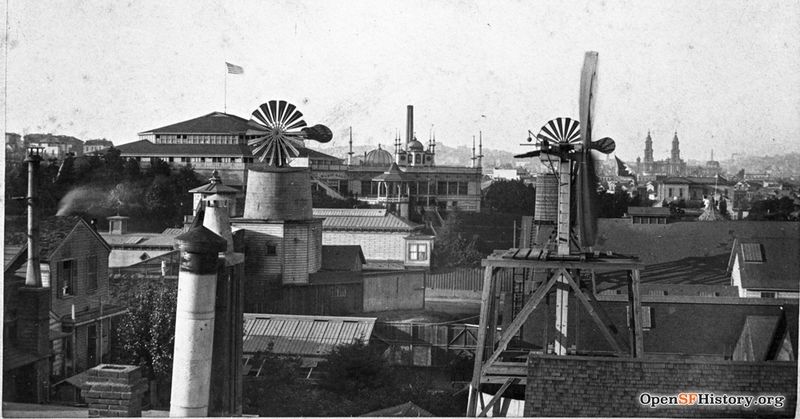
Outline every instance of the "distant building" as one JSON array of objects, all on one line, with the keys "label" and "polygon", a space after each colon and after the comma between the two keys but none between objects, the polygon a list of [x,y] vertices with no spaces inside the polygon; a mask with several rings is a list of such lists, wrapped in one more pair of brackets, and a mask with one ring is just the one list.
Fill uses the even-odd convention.
[{"label": "distant building", "polygon": [[682,176],[686,174],[686,163],[680,158],[680,151],[679,140],[676,131],[673,138],[670,156],[668,159],[658,161],[654,160],[653,149],[653,141],[649,130],[645,141],[644,158],[642,162],[637,159],[637,173],[646,176],[666,175],[667,176]]},{"label": "distant building", "polygon": [[[481,158],[477,155],[473,157],[473,167],[441,166],[435,163],[435,142],[432,138],[427,148],[413,136],[413,110],[409,109],[408,120],[411,128],[405,145],[401,145],[399,138],[395,138],[394,154],[380,147],[366,153],[356,165],[355,158],[348,159],[351,164],[345,164],[341,159],[307,148],[299,148],[299,155],[289,161],[292,167],[309,167],[315,184],[336,198],[351,196],[360,200],[399,209],[400,204],[408,207],[412,216],[421,214],[426,207],[445,210],[480,211]],[[210,176],[215,169],[229,186],[242,190],[247,183],[247,169],[257,164],[246,141],[255,137],[248,134],[248,130],[255,128],[249,120],[220,112],[214,112],[207,115],[139,133],[139,141],[118,146],[123,158],[133,158],[146,168],[154,158],[177,166],[189,163],[201,176]],[[391,179],[381,178],[391,167],[394,162],[397,166]]]},{"label": "distant building", "polygon": [[659,207],[628,207],[628,214],[630,217],[633,224],[666,224],[671,216],[669,208]]},{"label": "distant building", "polygon": [[88,140],[84,143],[83,148],[83,154],[90,154],[106,150],[113,147],[113,143],[105,139],[96,139],[92,140]]},{"label": "distant building", "polygon": [[713,197],[718,201],[722,198],[731,199],[734,197],[735,183],[727,180],[719,175],[714,177],[668,177],[652,182],[657,185],[656,190],[656,197],[658,201],[668,201],[691,200],[698,201],[703,200],[705,196]]},{"label": "distant building", "polygon": [[800,298],[800,238],[749,237],[735,240],[732,249],[728,269],[731,280],[731,285],[738,288],[740,297],[773,298]]}]

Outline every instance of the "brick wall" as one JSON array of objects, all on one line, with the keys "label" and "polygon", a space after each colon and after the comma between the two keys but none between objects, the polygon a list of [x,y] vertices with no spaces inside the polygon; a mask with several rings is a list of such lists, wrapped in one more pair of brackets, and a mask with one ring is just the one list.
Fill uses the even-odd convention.
[{"label": "brick wall", "polygon": [[83,397],[89,405],[89,417],[136,417],[141,416],[142,402],[142,396],[147,386],[147,380],[142,377],[140,366],[102,364],[87,371],[87,381],[81,387]]},{"label": "brick wall", "polygon": [[[528,362],[528,374],[525,399],[525,416],[603,416],[710,417],[765,417],[794,417],[797,399],[797,362],[764,362],[758,363],[723,361],[705,362],[682,360],[651,359],[647,360],[592,357],[530,355]],[[712,393],[716,395],[782,395],[786,397],[784,407],[779,409],[765,406],[745,408],[740,406],[665,406],[654,408],[640,404],[640,395],[644,392],[662,395],[676,395],[682,392]]]}]

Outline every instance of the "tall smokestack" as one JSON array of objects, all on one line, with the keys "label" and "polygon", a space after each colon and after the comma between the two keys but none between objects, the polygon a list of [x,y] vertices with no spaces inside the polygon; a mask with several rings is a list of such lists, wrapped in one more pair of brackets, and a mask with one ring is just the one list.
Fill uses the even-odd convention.
[{"label": "tall smokestack", "polygon": [[414,130],[413,132],[414,126],[413,128],[414,123],[413,118],[413,106],[408,104],[407,109],[407,132],[406,149],[408,149],[408,144],[413,140]]},{"label": "tall smokestack", "polygon": [[225,251],[227,244],[225,240],[205,227],[198,226],[175,238],[177,247],[180,251],[181,262],[178,283],[175,336],[170,407],[170,417],[200,417],[208,415],[212,363],[217,275],[219,264],[219,252]]},{"label": "tall smokestack", "polygon": [[38,173],[40,164],[42,160],[41,153],[42,148],[32,147],[28,151],[28,156],[25,161],[28,163],[28,191],[26,199],[28,210],[27,238],[28,252],[26,278],[25,285],[32,287],[41,287],[42,285],[39,256],[39,222],[36,210]]}]

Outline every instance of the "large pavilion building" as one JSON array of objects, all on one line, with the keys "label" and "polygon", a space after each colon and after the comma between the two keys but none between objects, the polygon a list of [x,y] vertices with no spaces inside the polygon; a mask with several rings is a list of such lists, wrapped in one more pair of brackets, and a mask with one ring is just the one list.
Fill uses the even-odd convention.
[{"label": "large pavilion building", "polygon": [[[334,197],[341,198],[350,196],[369,203],[382,205],[405,215],[421,214],[426,207],[447,210],[479,211],[481,199],[481,168],[480,155],[473,159],[472,167],[436,165],[435,142],[431,139],[427,148],[413,136],[413,107],[408,105],[406,141],[403,145],[398,137],[394,141],[394,154],[380,147],[367,153],[357,164],[349,157],[347,161],[304,147],[299,149],[299,155],[289,162],[292,167],[310,167],[313,183]],[[220,112],[213,112],[196,118],[139,133],[139,140],[118,146],[122,157],[137,159],[144,168],[158,158],[176,168],[189,163],[203,177],[210,177],[215,170],[228,186],[242,190],[247,183],[247,169],[260,163],[254,159],[247,142],[252,137],[246,133],[257,126],[242,117]]]}]

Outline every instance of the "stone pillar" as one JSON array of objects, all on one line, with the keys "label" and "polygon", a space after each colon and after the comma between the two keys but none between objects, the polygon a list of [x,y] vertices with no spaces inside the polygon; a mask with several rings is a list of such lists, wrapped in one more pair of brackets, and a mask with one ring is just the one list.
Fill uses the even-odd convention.
[{"label": "stone pillar", "polygon": [[209,393],[211,374],[217,274],[219,263],[219,252],[225,251],[227,243],[224,239],[202,226],[198,226],[176,238],[176,247],[180,248],[181,262],[178,283],[178,290],[170,410],[170,417],[203,417],[208,415]]},{"label": "stone pillar", "polygon": [[90,417],[140,417],[142,408],[142,398],[147,386],[147,379],[142,377],[140,366],[101,364],[86,371],[88,376],[87,381],[81,387],[81,395],[88,404]]}]

